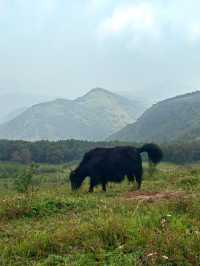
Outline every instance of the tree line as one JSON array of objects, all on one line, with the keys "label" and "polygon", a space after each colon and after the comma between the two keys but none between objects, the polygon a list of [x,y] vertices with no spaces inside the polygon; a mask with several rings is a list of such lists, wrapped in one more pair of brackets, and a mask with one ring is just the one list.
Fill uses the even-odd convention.
[{"label": "tree line", "polygon": [[[79,160],[83,157],[84,153],[95,147],[110,147],[120,145],[126,145],[141,146],[142,144],[133,143],[113,142],[94,142],[75,140],[51,141],[38,141],[36,142],[18,141],[0,140],[0,161],[13,162],[17,162],[21,163],[28,164],[32,162],[38,163],[42,163],[57,164],[66,163]],[[164,144],[160,145],[163,151],[164,155],[164,161],[183,164],[188,163],[200,161],[200,141],[186,143],[182,143]]]}]

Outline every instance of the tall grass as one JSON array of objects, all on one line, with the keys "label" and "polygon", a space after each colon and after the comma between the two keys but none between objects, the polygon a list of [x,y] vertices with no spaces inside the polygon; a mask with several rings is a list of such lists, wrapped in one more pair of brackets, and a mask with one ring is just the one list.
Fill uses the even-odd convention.
[{"label": "tall grass", "polygon": [[[148,171],[145,173],[142,191],[158,191],[162,192],[169,191],[183,191],[179,198],[170,198],[154,201],[142,201],[126,198],[127,191],[131,192],[134,189],[125,182],[120,185],[112,184],[106,193],[101,192],[101,188],[97,188],[94,194],[87,194],[88,184],[87,181],[78,193],[72,193],[67,182],[69,170],[58,165],[57,170],[37,172],[34,176],[36,188],[30,198],[25,194],[16,192],[14,186],[9,187],[6,192],[0,195],[0,265],[75,265],[129,265],[200,265],[200,206],[199,201],[200,191],[200,170],[199,166],[181,167],[170,165],[163,165],[155,172],[153,177],[149,177]],[[1,182],[1,191],[5,190]]]}]

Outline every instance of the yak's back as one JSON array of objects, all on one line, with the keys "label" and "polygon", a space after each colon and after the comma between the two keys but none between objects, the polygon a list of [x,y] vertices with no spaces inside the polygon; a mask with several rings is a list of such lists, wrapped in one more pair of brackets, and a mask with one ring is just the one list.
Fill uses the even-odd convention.
[{"label": "yak's back", "polygon": [[118,146],[109,151],[107,155],[106,162],[111,163],[111,164],[114,163],[116,167],[117,168],[123,165],[127,165],[128,162],[131,162],[131,165],[136,159],[137,161],[139,157],[140,159],[140,155],[138,152],[136,148],[129,146]]},{"label": "yak's back", "polygon": [[90,162],[91,160],[99,158],[100,159],[104,158],[105,156],[106,151],[107,153],[107,148],[96,148],[94,149],[93,149],[89,151],[86,153],[85,154],[81,162],[81,165],[84,165]]},{"label": "yak's back", "polygon": [[91,150],[85,154],[81,163],[81,165],[84,165],[92,162],[93,161],[98,162],[102,162],[109,163],[126,160],[128,159],[133,160],[137,158],[138,158],[139,154],[136,148],[129,146],[115,146],[117,147],[107,148],[96,148]]}]

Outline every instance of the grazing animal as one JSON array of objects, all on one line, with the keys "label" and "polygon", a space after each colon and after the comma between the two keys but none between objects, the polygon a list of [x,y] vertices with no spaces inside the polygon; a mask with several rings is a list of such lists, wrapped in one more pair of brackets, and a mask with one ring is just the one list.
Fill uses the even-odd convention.
[{"label": "grazing animal", "polygon": [[149,159],[150,163],[156,164],[160,162],[163,156],[161,149],[155,144],[151,143],[152,144],[144,144],[141,148],[137,148],[129,146],[119,146],[111,148],[96,148],[86,153],[83,158],[79,165],[75,170],[70,173],[70,179],[72,190],[76,190],[80,188],[85,178],[88,177],[90,178],[90,183],[89,192],[93,192],[94,187],[101,184],[103,191],[106,191],[106,186],[108,182],[114,182],[119,183],[123,181],[126,175],[129,181],[134,181],[134,176],[137,183],[137,189],[139,190],[141,186],[143,173],[141,153],[147,152]]}]

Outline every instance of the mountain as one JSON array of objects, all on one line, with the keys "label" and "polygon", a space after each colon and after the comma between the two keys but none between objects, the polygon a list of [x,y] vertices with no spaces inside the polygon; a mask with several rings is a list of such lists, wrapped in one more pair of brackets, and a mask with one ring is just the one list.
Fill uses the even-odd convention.
[{"label": "mountain", "polygon": [[35,140],[46,139],[50,140],[69,139],[73,138],[77,139],[96,140],[103,140],[126,125],[135,121],[141,113],[143,109],[137,101],[131,101],[123,97],[101,88],[91,89],[86,95],[74,100],[58,99],[54,101],[34,105],[12,120],[0,126],[0,138],[12,139]]},{"label": "mountain", "polygon": [[21,112],[25,110],[25,107],[29,107],[40,102],[50,100],[48,97],[40,95],[28,93],[20,91],[15,92],[3,90],[4,89],[0,89],[0,123],[3,123],[8,121],[12,119],[21,113]]},{"label": "mountain", "polygon": [[160,142],[160,143],[184,140],[187,141],[200,139],[200,90],[195,92],[186,94],[165,100],[153,105],[152,107],[145,111],[141,117],[134,123],[128,125],[124,128],[118,132],[109,137],[109,140],[118,140],[129,141],[144,142],[151,141]]},{"label": "mountain", "polygon": [[3,116],[1,116],[0,123],[1,124],[5,123],[15,118],[24,112],[27,108],[25,107],[20,107],[22,108],[18,108],[14,110]]},{"label": "mountain", "polygon": [[137,92],[139,91],[129,90],[124,90],[122,91],[118,91],[117,93],[122,96],[129,99],[129,100],[133,100],[137,99],[137,102],[141,104],[140,105],[144,107],[144,110],[150,107],[152,107],[150,106],[156,102],[154,98],[150,97],[148,97],[145,93]]}]

